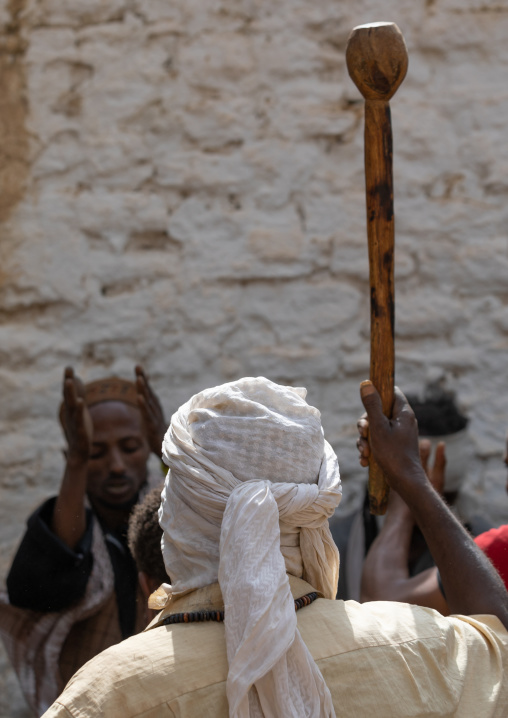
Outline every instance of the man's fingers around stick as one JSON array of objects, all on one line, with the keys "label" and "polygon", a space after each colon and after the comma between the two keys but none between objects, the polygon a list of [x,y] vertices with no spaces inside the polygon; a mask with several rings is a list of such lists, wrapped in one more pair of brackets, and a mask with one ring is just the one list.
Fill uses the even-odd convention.
[{"label": "man's fingers around stick", "polygon": [[367,438],[360,437],[357,441],[357,447],[359,454],[359,459],[360,465],[365,466],[369,466],[370,450]]},{"label": "man's fingers around stick", "polygon": [[370,461],[373,457],[381,468],[390,486],[396,490],[410,477],[416,476],[419,482],[422,473],[418,447],[417,423],[414,414],[403,393],[395,387],[394,411],[391,420],[383,414],[381,399],[379,394],[371,382],[363,382],[360,389],[362,401],[367,411],[369,428]]},{"label": "man's fingers around stick", "polygon": [[369,427],[367,415],[363,414],[357,422],[357,428],[360,436],[364,438],[368,438],[368,431]]},{"label": "man's fingers around stick", "polygon": [[375,425],[378,425],[380,422],[385,423],[387,420],[383,413],[381,399],[376,389],[370,380],[366,380],[361,383],[360,388],[360,393],[362,402],[366,410],[369,424],[371,428]]},{"label": "man's fingers around stick", "polygon": [[395,419],[399,417],[403,412],[409,412],[412,414],[413,412],[405,396],[401,390],[396,386],[394,388],[394,400],[392,412],[392,418]]}]

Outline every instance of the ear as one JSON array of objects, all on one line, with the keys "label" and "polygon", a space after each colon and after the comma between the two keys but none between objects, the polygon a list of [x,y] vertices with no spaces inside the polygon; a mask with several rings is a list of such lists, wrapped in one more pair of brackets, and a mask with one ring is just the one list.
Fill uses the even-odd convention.
[{"label": "ear", "polygon": [[151,577],[143,571],[138,572],[138,580],[143,594],[147,601],[151,594],[159,588],[159,582]]}]

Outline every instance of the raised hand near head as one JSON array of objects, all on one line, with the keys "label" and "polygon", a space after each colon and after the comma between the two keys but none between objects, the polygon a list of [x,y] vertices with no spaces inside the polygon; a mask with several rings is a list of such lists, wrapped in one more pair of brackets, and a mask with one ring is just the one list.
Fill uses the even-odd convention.
[{"label": "raised hand near head", "polygon": [[63,388],[63,403],[61,419],[68,445],[67,460],[88,461],[93,435],[93,427],[91,417],[84,400],[84,391],[82,381],[75,375],[72,367],[66,367],[64,371]]},{"label": "raised hand near head", "polygon": [[142,367],[138,365],[135,367],[136,379],[136,384],[138,395],[138,404],[143,417],[148,441],[152,452],[160,458],[162,443],[167,427],[160,401],[151,387]]}]

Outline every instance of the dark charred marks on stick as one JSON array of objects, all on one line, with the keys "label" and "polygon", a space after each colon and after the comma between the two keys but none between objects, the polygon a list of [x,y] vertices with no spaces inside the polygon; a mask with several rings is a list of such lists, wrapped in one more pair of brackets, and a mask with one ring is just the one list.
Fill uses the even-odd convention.
[{"label": "dark charred marks on stick", "polygon": [[371,316],[375,318],[379,318],[381,313],[379,304],[377,299],[377,295],[375,287],[371,287]]},{"label": "dark charred marks on stick", "polygon": [[384,219],[387,223],[393,221],[393,185],[390,177],[387,181],[379,183],[368,192],[368,205],[369,209],[368,216],[368,220],[371,224],[378,218]]},{"label": "dark charred marks on stick", "polygon": [[383,267],[386,273],[390,273],[392,268],[393,262],[393,252],[392,250],[388,250],[384,252],[382,259]]},{"label": "dark charred marks on stick", "polygon": [[393,185],[390,177],[386,181],[378,185],[377,190],[382,213],[384,213],[385,219],[387,222],[391,222],[393,218]]},{"label": "dark charred marks on stick", "polygon": [[393,288],[389,291],[389,295],[387,299],[387,305],[386,309],[378,300],[376,289],[375,287],[371,287],[370,291],[371,303],[371,318],[378,320],[388,315],[389,317],[392,336],[394,331],[395,308],[394,299]]},{"label": "dark charred marks on stick", "polygon": [[385,110],[384,124],[388,131],[383,133],[383,149],[386,160],[387,158],[391,163],[393,152],[393,138],[391,128],[391,112],[389,103],[385,103],[384,112]]},{"label": "dark charred marks on stick", "polygon": [[388,303],[388,309],[390,320],[391,334],[394,335],[395,317],[395,306],[394,295],[393,290],[389,292]]},{"label": "dark charred marks on stick", "polygon": [[385,115],[384,119],[386,130],[383,134],[383,151],[385,166],[388,170],[386,179],[383,183],[379,185],[378,189],[381,206],[385,209],[385,214],[387,221],[392,221],[393,217],[393,178],[392,174],[393,152],[393,143],[391,127],[391,117],[390,106],[386,102],[385,109]]}]

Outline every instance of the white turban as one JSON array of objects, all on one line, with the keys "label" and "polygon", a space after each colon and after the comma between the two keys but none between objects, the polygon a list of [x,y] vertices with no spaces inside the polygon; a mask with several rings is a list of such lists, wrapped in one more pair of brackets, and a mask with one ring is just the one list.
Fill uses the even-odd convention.
[{"label": "white turban", "polygon": [[306,389],[280,386],[264,378],[247,378],[204,391],[194,396],[174,414],[163,444],[163,457],[170,470],[164,487],[159,517],[163,531],[162,548],[167,572],[172,577],[171,595],[180,595],[218,581],[224,598],[226,643],[229,667],[227,686],[230,716],[236,718],[284,716],[290,718],[335,716],[330,694],[320,672],[298,632],[293,600],[286,571],[307,581],[327,598],[335,599],[340,558],[327,524],[342,496],[337,458],[323,435],[319,412],[305,402]]}]

